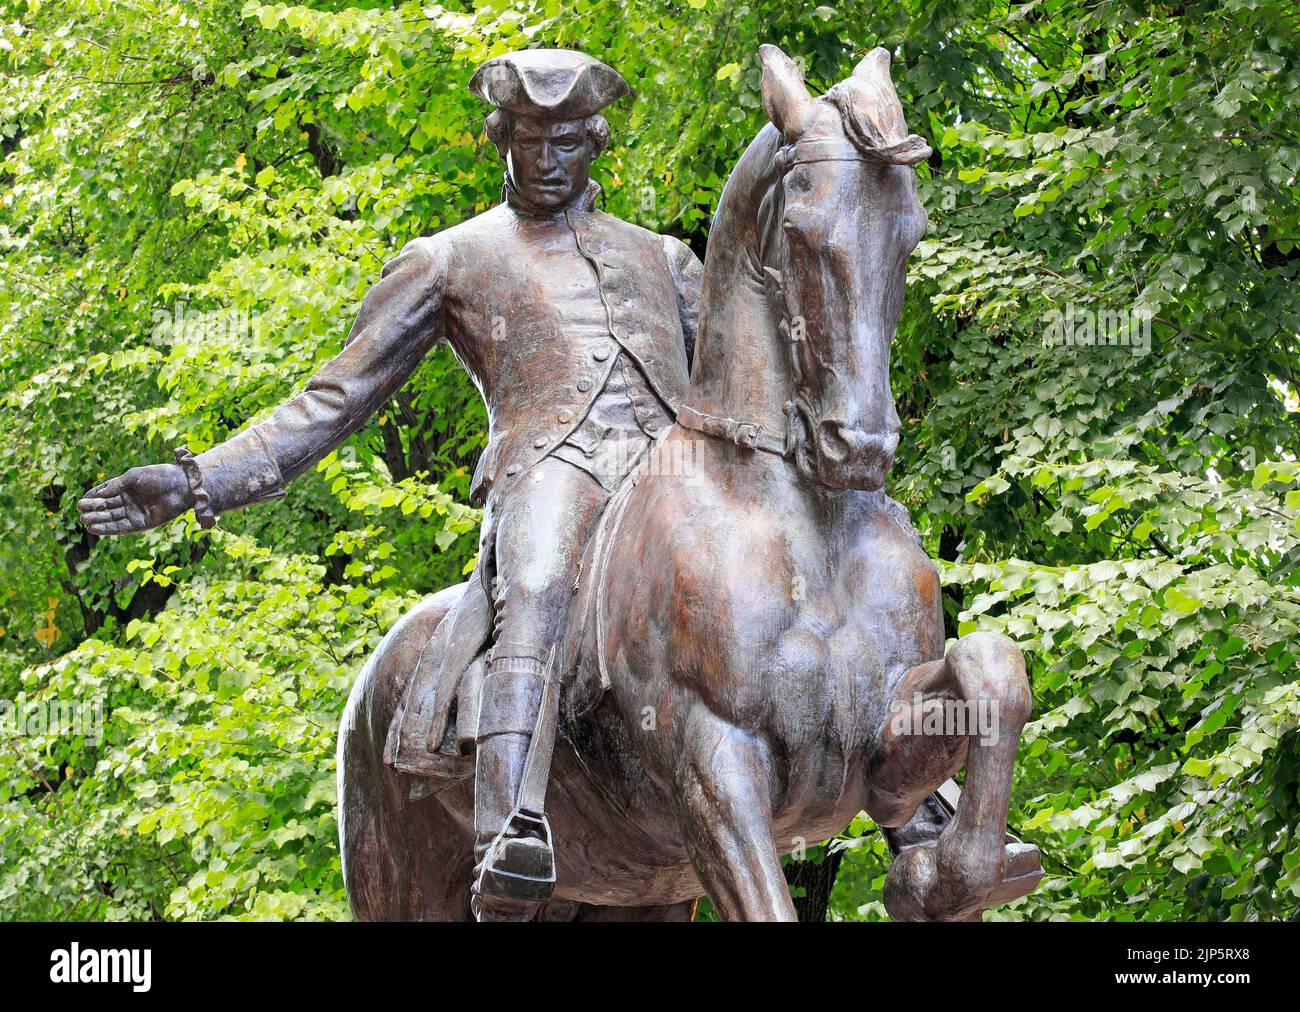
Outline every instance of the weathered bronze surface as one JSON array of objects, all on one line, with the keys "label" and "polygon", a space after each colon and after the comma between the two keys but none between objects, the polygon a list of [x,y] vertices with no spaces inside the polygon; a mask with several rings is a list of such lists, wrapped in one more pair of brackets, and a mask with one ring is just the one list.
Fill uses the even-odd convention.
[{"label": "weathered bronze surface", "polygon": [[[629,90],[614,70],[574,52],[534,49],[488,62],[470,84],[494,108],[486,128],[508,166],[502,206],[405,248],[365,299],[344,350],[269,420],[194,458],[181,447],[177,463],[135,469],[90,491],[79,505],[89,531],[108,535],[155,526],[192,507],[205,526],[220,512],[269,498],[366,422],[438,340],[447,339],[488,402],[491,434],[472,487],[486,505],[479,568],[469,582],[429,597],[387,635],[357,680],[339,732],[340,825],[349,898],[359,919],[683,919],[705,891],[725,919],[794,919],[778,856],[834,835],[864,808],[888,833],[897,855],[887,878],[885,904],[896,919],[968,919],[1031,890],[1041,876],[1037,850],[1004,837],[1013,758],[1031,700],[1021,655],[1009,639],[982,633],[960,638],[945,653],[937,577],[902,508],[882,491],[900,433],[889,382],[889,350],[903,302],[907,257],[926,229],[912,167],[930,152],[906,127],[883,49],[870,53],[849,78],[815,99],[780,49],[762,47],[765,126],[738,162],[721,197],[703,268],[685,245],[599,212],[587,168],[609,139],[600,109]],[[932,794],[964,765],[967,781],[954,810]],[[994,717],[991,728],[928,718],[962,710]]]}]

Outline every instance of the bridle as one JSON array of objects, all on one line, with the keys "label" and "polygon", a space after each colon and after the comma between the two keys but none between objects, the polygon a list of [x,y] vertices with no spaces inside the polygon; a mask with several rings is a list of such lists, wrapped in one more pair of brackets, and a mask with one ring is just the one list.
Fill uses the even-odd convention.
[{"label": "bridle", "polygon": [[[775,433],[756,422],[728,418],[702,412],[690,405],[682,405],[676,422],[684,428],[727,441],[745,449],[762,451],[796,462],[803,443],[804,433],[811,430],[812,413],[807,404],[806,391],[798,344],[803,339],[801,329],[794,327],[784,283],[784,271],[762,266],[765,294],[777,320],[777,327],[787,347],[792,389],[783,404],[786,425],[784,434]],[[773,165],[778,174],[780,203],[773,212],[778,224],[770,227],[772,234],[784,235],[779,223],[784,207],[784,179],[796,165],[832,161],[890,161],[910,140],[878,148],[866,149],[845,138],[813,138],[782,145],[773,156]],[[776,260],[785,267],[788,245],[781,240]]]}]

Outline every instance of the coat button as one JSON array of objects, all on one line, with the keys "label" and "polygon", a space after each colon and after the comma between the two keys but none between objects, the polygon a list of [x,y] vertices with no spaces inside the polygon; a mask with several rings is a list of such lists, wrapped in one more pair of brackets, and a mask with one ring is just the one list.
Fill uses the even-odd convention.
[{"label": "coat button", "polygon": [[561,410],[557,416],[560,423],[567,424],[572,421],[574,416],[572,411],[568,409]]},{"label": "coat button", "polygon": [[534,440],[533,446],[537,449],[542,449],[547,445],[548,441],[546,437],[539,437]]},{"label": "coat button", "polygon": [[602,345],[594,350],[592,353],[593,357],[596,361],[605,361],[610,356],[610,349],[608,345]]},{"label": "coat button", "polygon": [[510,464],[506,469],[506,473],[507,477],[511,477],[515,475],[519,472],[519,466],[514,464]]},{"label": "coat button", "polygon": [[592,386],[592,382],[588,377],[583,377],[577,381],[576,386],[579,391],[584,393],[590,390]]}]

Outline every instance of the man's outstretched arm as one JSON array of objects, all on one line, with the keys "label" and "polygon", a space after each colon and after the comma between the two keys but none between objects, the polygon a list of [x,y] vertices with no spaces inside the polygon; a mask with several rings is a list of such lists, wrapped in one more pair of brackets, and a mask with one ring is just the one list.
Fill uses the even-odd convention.
[{"label": "man's outstretched arm", "polygon": [[[416,240],[385,266],[381,281],[368,292],[342,351],[313,376],[305,391],[276,410],[270,419],[193,458],[192,468],[214,514],[284,495],[284,486],[354,433],[407,380],[427,351],[443,336],[441,307],[446,274],[444,248],[435,240]],[[165,522],[196,505],[191,481],[179,463],[135,468],[90,490],[78,504],[83,524],[92,535],[119,534],[148,529]]]}]

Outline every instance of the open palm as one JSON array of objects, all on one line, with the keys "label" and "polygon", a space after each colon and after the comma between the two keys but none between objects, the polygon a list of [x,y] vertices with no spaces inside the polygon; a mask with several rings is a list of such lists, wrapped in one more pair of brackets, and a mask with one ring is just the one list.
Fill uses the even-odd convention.
[{"label": "open palm", "polygon": [[129,533],[150,529],[177,517],[193,504],[188,482],[181,467],[171,464],[158,464],[134,468],[89,490],[77,504],[81,521],[89,533],[99,536]]}]

